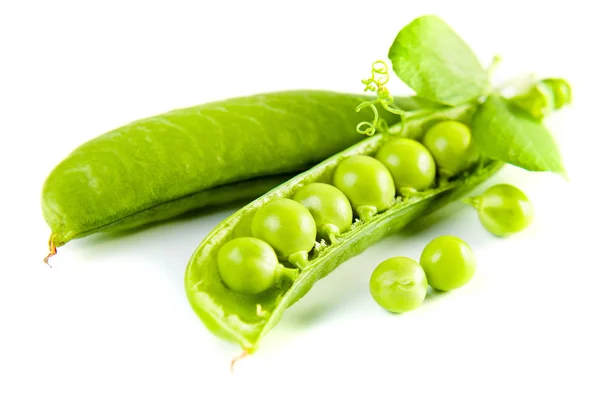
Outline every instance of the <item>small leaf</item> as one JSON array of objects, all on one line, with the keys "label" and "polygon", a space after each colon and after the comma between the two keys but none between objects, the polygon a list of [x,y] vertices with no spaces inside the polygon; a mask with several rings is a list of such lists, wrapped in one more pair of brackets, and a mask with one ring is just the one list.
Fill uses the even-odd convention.
[{"label": "small leaf", "polygon": [[492,94],[476,111],[472,122],[473,136],[478,147],[488,156],[523,168],[530,171],[551,171],[564,175],[565,173],[558,148],[551,134],[543,124],[524,111],[512,105],[507,100],[496,94]]},{"label": "small leaf", "polygon": [[438,16],[428,15],[417,18],[400,31],[389,51],[388,56],[398,77],[414,90],[419,96],[428,100],[449,105],[458,105],[475,99],[483,95],[488,87],[488,74],[466,43],[442,20]]}]

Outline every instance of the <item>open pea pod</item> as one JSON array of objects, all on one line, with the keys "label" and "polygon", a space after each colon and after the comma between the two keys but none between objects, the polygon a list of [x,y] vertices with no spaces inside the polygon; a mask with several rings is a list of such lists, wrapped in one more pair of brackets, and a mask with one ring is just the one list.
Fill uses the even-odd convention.
[{"label": "open pea pod", "polygon": [[278,323],[286,309],[306,294],[317,281],[328,274],[343,262],[360,253],[382,238],[399,230],[411,221],[428,213],[461,196],[491,176],[502,166],[501,162],[489,160],[480,163],[476,168],[453,180],[444,182],[436,188],[411,194],[404,198],[397,198],[392,207],[365,222],[357,221],[350,230],[342,234],[331,244],[319,243],[310,253],[307,262],[302,265],[300,273],[294,280],[284,279],[267,291],[254,295],[242,294],[228,289],[221,280],[217,266],[217,253],[224,244],[235,238],[252,235],[251,224],[255,212],[263,205],[275,199],[292,197],[297,190],[310,183],[319,182],[331,183],[332,176],[339,163],[350,156],[361,155],[374,155],[389,137],[376,135],[357,144],[299,175],[252,202],[219,224],[203,241],[190,259],[185,276],[186,292],[193,308],[204,323],[213,333],[223,338],[237,342],[248,352],[254,351],[267,332]]}]

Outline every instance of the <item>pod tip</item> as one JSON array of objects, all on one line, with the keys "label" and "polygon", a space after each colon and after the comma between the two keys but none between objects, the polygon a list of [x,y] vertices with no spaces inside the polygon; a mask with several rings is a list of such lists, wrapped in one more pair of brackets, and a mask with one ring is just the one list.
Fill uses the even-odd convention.
[{"label": "pod tip", "polygon": [[57,254],[57,249],[55,244],[53,240],[53,235],[51,235],[49,239],[48,245],[49,247],[49,251],[48,255],[44,258],[43,262],[49,266],[51,269],[52,267],[49,262],[49,259],[53,256]]}]

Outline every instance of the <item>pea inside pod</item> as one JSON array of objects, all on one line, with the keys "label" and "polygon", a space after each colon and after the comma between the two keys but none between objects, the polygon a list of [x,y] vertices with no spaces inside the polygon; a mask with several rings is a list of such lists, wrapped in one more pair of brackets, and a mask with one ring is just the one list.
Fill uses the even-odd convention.
[{"label": "pea inside pod", "polygon": [[301,187],[292,198],[307,208],[315,220],[317,227],[318,236],[331,242],[335,241],[336,237],[350,229],[352,224],[353,216],[352,207],[348,199],[340,190],[333,186],[325,183],[314,183]]},{"label": "pea inside pod", "polygon": [[302,204],[290,199],[276,199],[265,204],[256,211],[252,220],[252,235],[269,243],[282,258],[290,261],[300,266],[306,261],[308,253],[314,246],[317,232],[315,222],[311,214]]},{"label": "pea inside pod", "polygon": [[479,158],[479,154],[472,137],[470,128],[462,122],[451,120],[447,120],[438,123],[431,127],[426,133],[423,139],[423,143],[431,153],[439,169],[441,175],[448,177],[452,177],[463,172],[475,164]]},{"label": "pea inside pod", "polygon": [[381,147],[377,153],[376,158],[384,164],[391,173],[395,183],[396,189],[400,191],[405,190],[409,192],[416,191],[423,191],[433,186],[436,176],[436,164],[431,154],[425,146],[413,139],[401,138],[393,138]]},{"label": "pea inside pod", "polygon": [[265,242],[259,239],[247,237],[242,237],[230,241],[220,248],[218,255],[218,267],[219,273],[224,283],[231,289],[237,292],[255,294],[260,293],[272,287],[276,280],[279,263],[275,252],[271,246]]},{"label": "pea inside pod", "polygon": [[356,155],[343,160],[340,162],[333,175],[333,185],[344,193],[348,198],[362,220],[368,221],[374,214],[390,208],[394,200],[396,191],[392,176],[386,167],[379,161],[372,157],[364,155]]},{"label": "pea inside pod", "polygon": [[255,294],[262,293],[270,288],[283,277],[296,278],[298,271],[291,268],[287,268],[280,264],[272,247],[267,243],[259,239],[250,237],[240,237],[230,241],[220,248],[218,255],[218,265],[219,274],[225,285],[232,290],[240,293]]}]

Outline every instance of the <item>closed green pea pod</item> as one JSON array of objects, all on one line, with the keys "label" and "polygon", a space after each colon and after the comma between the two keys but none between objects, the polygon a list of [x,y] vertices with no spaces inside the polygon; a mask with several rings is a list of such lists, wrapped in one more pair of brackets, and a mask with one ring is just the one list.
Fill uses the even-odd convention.
[{"label": "closed green pea pod", "polygon": [[[356,124],[368,117],[368,112],[355,113],[355,106],[368,97],[325,91],[289,91],[243,97],[176,110],[128,124],[84,143],[58,164],[45,181],[42,194],[43,215],[52,230],[51,249],[73,239],[101,231],[126,229],[173,217],[190,210],[258,196],[286,180],[294,174],[359,141],[363,137],[355,132]],[[396,117],[381,111],[390,123],[397,121]]]}]

